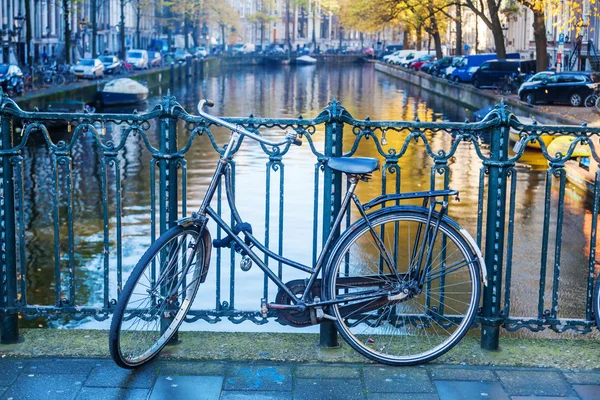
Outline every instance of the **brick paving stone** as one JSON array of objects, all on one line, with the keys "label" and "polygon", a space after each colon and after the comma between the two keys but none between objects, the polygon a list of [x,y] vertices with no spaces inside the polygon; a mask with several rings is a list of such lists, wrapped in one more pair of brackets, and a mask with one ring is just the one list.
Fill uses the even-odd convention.
[{"label": "brick paving stone", "polygon": [[222,393],[221,400],[292,400],[292,392],[250,392],[228,391],[223,391]]},{"label": "brick paving stone", "polygon": [[179,375],[194,376],[198,375],[221,376],[225,374],[225,364],[216,362],[187,362],[165,361],[157,362],[157,370],[160,375]]},{"label": "brick paving stone", "polygon": [[511,396],[511,400],[581,400],[577,397],[569,396],[565,397],[561,396],[560,397],[552,396]]},{"label": "brick paving stone", "polygon": [[373,394],[367,394],[367,400],[439,400],[438,394],[429,394],[407,393],[377,393]]},{"label": "brick paving stone", "polygon": [[254,391],[292,391],[292,379],[291,368],[286,366],[272,365],[233,365],[227,372],[225,381],[224,390],[241,391],[251,390]]},{"label": "brick paving stone", "polygon": [[429,372],[432,379],[437,380],[469,381],[497,381],[498,379],[494,372],[491,370],[475,368],[431,368]]},{"label": "brick paving stone", "polygon": [[155,366],[151,363],[137,369],[129,370],[124,369],[117,366],[111,362],[104,362],[92,370],[84,385],[88,387],[110,387],[133,388],[146,388],[148,389],[152,387],[156,378],[157,374]]},{"label": "brick paving stone", "polygon": [[93,368],[100,364],[98,360],[86,360],[76,359],[72,360],[64,359],[40,359],[38,360],[26,360],[23,365],[22,373],[27,374],[89,374]]},{"label": "brick paving stone", "polygon": [[355,378],[360,378],[360,369],[356,367],[332,366],[322,365],[301,365],[296,367],[294,376],[297,378],[321,378],[332,379]]},{"label": "brick paving stone", "polygon": [[387,392],[400,393],[435,393],[435,388],[430,380],[426,369],[419,367],[407,367],[399,368],[375,366],[363,367],[363,373],[365,385],[368,393],[383,393]]},{"label": "brick paving stone", "polygon": [[52,399],[62,400],[75,399],[82,387],[82,382],[86,379],[86,375],[60,375],[60,379],[54,374],[26,374],[20,376],[2,395],[2,399],[7,399],[12,398],[16,400],[35,399],[54,400]]},{"label": "brick paving stone", "polygon": [[507,370],[497,370],[496,372],[506,391],[510,395],[525,395],[548,396],[565,396],[574,395],[575,393],[561,373],[550,371]]},{"label": "brick paving stone", "polygon": [[463,381],[436,381],[435,384],[440,400],[471,400],[480,399],[509,400],[509,398],[499,382],[485,382]]},{"label": "brick paving stone", "polygon": [[2,395],[5,391],[7,388],[5,387],[0,387],[0,396],[2,396]]},{"label": "brick paving stone", "polygon": [[197,400],[219,400],[223,381],[223,377],[211,376],[176,376],[170,377],[161,375],[157,379],[151,393],[150,400],[176,399]]},{"label": "brick paving stone", "polygon": [[600,385],[573,385],[573,387],[582,400],[600,400]]},{"label": "brick paving stone", "polygon": [[365,400],[365,395],[361,383],[359,379],[295,379],[294,400]]},{"label": "brick paving stone", "polygon": [[150,389],[135,389],[113,388],[83,387],[76,399],[77,400],[145,400],[149,397]]},{"label": "brick paving stone", "polygon": [[7,387],[14,382],[20,373],[23,369],[23,363],[19,361],[5,360],[0,360],[0,387]]},{"label": "brick paving stone", "polygon": [[565,372],[564,374],[568,382],[572,384],[587,384],[596,385],[600,384],[600,372]]}]

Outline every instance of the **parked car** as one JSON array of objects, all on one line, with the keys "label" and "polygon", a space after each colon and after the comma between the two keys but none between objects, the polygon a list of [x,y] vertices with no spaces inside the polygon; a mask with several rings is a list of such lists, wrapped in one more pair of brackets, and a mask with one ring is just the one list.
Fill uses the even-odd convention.
[{"label": "parked car", "polygon": [[237,45],[233,45],[230,49],[230,52],[234,55],[238,54],[242,52],[243,44],[235,44]]},{"label": "parked car", "polygon": [[472,75],[472,80],[473,86],[477,88],[484,87],[493,87],[505,80],[507,76],[535,73],[536,69],[536,60],[516,60],[492,60],[484,62]]},{"label": "parked car", "polygon": [[240,50],[241,53],[246,54],[254,53],[256,51],[256,47],[255,44],[250,43],[246,43],[245,45],[244,43]]},{"label": "parked car", "polygon": [[374,55],[374,49],[372,48],[364,48],[362,51],[363,54],[367,56],[373,57]]},{"label": "parked car", "polygon": [[525,82],[522,84],[534,82],[533,83],[541,81],[546,78],[554,74],[556,72],[554,71],[543,71],[537,73],[533,75]]},{"label": "parked car", "polygon": [[[457,65],[456,69],[452,71],[451,80],[458,82],[472,82],[473,73],[485,62],[490,60],[494,60],[498,58],[495,53],[489,53],[487,54],[477,54],[465,56],[459,65]],[[506,59],[520,59],[520,53],[510,53],[506,55]]]},{"label": "parked car", "polygon": [[95,59],[83,58],[78,61],[75,65],[71,67],[71,72],[76,75],[74,76],[94,79],[104,77],[104,65],[99,59]]},{"label": "parked car", "polygon": [[183,49],[177,49],[174,54],[174,58],[176,62],[184,62],[192,58],[192,56],[187,50]]},{"label": "parked car", "polygon": [[281,55],[285,54],[285,50],[281,46],[274,44],[272,44],[272,45],[266,48],[264,52],[265,54],[270,55]]},{"label": "parked car", "polygon": [[23,73],[17,65],[13,64],[0,64],[0,86],[4,92],[9,94],[10,97],[15,94],[19,95],[23,94],[24,89],[23,84]]},{"label": "parked car", "polygon": [[410,64],[419,58],[427,55],[430,53],[426,50],[424,51],[413,51],[403,59],[400,61],[399,65],[403,66],[405,68],[409,68]]},{"label": "parked car", "polygon": [[562,72],[550,75],[538,81],[529,81],[522,84],[518,92],[520,99],[530,104],[534,104],[540,102],[552,103],[556,102],[563,103],[568,103],[576,107],[581,106],[588,95],[592,94],[597,84],[592,81],[591,74],[582,72]]},{"label": "parked car", "polygon": [[161,67],[162,65],[163,60],[160,52],[155,51],[151,51],[149,54],[150,59],[149,62],[151,67]]},{"label": "parked car", "polygon": [[417,71],[420,70],[424,63],[432,61],[435,57],[432,55],[426,55],[417,58],[409,64],[409,69]]},{"label": "parked car", "polygon": [[434,61],[426,61],[428,62],[424,62],[420,69],[420,71],[431,74],[431,71],[430,71],[433,65]]},{"label": "parked car", "polygon": [[134,68],[139,69],[149,69],[149,60],[148,51],[144,50],[133,49],[128,51],[126,57],[126,62],[132,64]]},{"label": "parked car", "polygon": [[201,58],[206,57],[208,54],[208,52],[204,46],[200,46],[198,47],[197,47],[194,53],[194,57]]},{"label": "parked car", "polygon": [[391,44],[386,46],[384,51],[380,54],[380,59],[385,59],[385,57],[393,54],[403,49],[403,45],[401,44]]},{"label": "parked car", "polygon": [[122,64],[118,57],[114,56],[100,56],[99,59],[102,63],[104,66],[104,72],[108,74],[117,74],[121,72],[122,68]]},{"label": "parked car", "polygon": [[444,70],[451,65],[454,58],[455,57],[447,56],[432,62],[432,63],[428,70],[429,73],[435,76],[437,76],[441,75]]},{"label": "parked car", "polygon": [[449,80],[451,80],[452,76],[452,72],[460,65],[462,64],[464,59],[467,56],[463,56],[459,57],[454,57],[452,61],[452,64],[442,71],[440,71],[440,76],[444,77]]}]

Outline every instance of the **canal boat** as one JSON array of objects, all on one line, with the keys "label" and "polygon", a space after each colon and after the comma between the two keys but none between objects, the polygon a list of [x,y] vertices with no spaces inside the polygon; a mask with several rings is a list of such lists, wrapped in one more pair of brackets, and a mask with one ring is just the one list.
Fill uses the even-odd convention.
[{"label": "canal boat", "polygon": [[132,104],[145,101],[148,97],[149,91],[147,87],[138,82],[128,78],[120,78],[108,82],[100,92],[101,94],[103,104],[111,106],[113,105]]},{"label": "canal boat", "polygon": [[[538,141],[537,139],[535,142],[528,141],[526,147],[530,149],[536,149],[540,150],[541,146],[539,140],[543,141],[547,149],[556,136],[546,135],[548,134],[541,134]],[[509,133],[509,139],[515,143],[519,141],[521,137],[520,135],[520,131],[511,127]],[[520,122],[524,125],[532,125],[534,121],[532,118],[524,117],[518,117]]]},{"label": "canal boat", "polygon": [[309,56],[307,55],[303,55],[303,56],[296,58],[296,64],[299,65],[312,65],[317,63],[317,59]]}]

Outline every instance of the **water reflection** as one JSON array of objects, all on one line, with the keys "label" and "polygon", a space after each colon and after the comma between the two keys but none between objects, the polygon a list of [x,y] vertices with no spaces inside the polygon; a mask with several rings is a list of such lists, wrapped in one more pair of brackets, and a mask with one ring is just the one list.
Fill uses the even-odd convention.
[{"label": "water reflection", "polygon": [[[139,136],[130,137],[124,150],[119,152],[112,163],[102,163],[102,153],[88,134],[79,141],[73,152],[73,171],[74,261],[71,269],[68,259],[66,185],[59,184],[60,195],[56,203],[52,192],[53,168],[57,160],[42,140],[31,141],[24,154],[24,181],[27,289],[28,304],[51,304],[66,299],[78,305],[100,306],[117,296],[117,264],[122,255],[123,281],[150,243],[151,191],[158,196],[159,187],[151,185],[154,174],[152,158]],[[198,83],[178,88],[171,94],[192,113],[199,98],[209,98],[217,104],[211,111],[218,115],[278,117],[316,116],[333,98],[338,99],[353,117],[385,120],[460,121],[471,117],[472,112],[455,103],[376,73],[371,65],[334,67],[317,66],[268,68],[248,67],[217,71]],[[281,163],[273,164],[256,143],[246,142],[236,156],[236,198],[242,217],[255,226],[255,234],[286,256],[310,265],[314,257],[313,242],[321,243],[320,233],[314,238],[313,215],[322,216],[322,177],[318,189],[318,201],[315,208],[315,158],[306,145],[291,150]],[[511,299],[511,315],[532,316],[538,312],[537,295],[539,287],[546,173],[547,164],[539,154],[527,152],[516,169],[515,233]],[[449,214],[475,236],[477,229],[477,200],[482,165],[471,143],[461,143],[454,158],[442,174],[426,154],[423,142],[412,143],[397,165],[386,170],[385,192],[412,191],[443,187],[445,179],[450,187],[461,191],[461,202],[451,201]],[[569,186],[564,221],[559,298],[559,316],[584,317],[589,247],[590,205]],[[228,252],[213,253],[209,276],[193,308],[228,308],[258,310],[263,292],[264,275],[256,268],[246,273],[237,269],[239,258],[230,268]],[[187,212],[198,207],[217,161],[217,155],[207,137],[197,139],[187,156]],[[370,183],[360,183],[356,193],[365,202],[383,191],[382,173],[375,173]],[[449,150],[455,139],[445,132],[426,132],[432,151]],[[201,321],[185,329],[264,329],[248,322],[234,326],[226,321],[212,326]],[[388,148],[402,148],[408,132],[387,133]],[[364,140],[356,152],[356,156],[379,156],[372,141]],[[115,125],[107,125],[106,138],[117,142],[123,133]],[[355,134],[347,126],[344,132],[344,151],[350,151]],[[107,327],[106,322],[70,321],[68,326]],[[122,216],[119,227],[115,208],[116,192],[121,187]],[[550,308],[552,271],[549,267],[544,308]],[[190,133],[180,121],[178,126],[180,147],[187,142]],[[151,109],[167,89],[157,86],[147,107]],[[214,128],[215,139],[220,146],[226,143],[228,132]],[[323,151],[322,125],[313,136],[318,150]],[[284,271],[285,280],[304,278],[304,274]],[[67,176],[67,166],[58,164],[59,183]],[[154,123],[149,132],[150,140],[156,144],[157,128]],[[108,209],[109,220],[103,221],[104,195]],[[270,283],[267,295],[273,300],[277,290]],[[116,241],[117,229],[122,229],[122,247]],[[271,322],[266,329],[277,330],[284,329]],[[60,237],[55,236],[53,222],[58,222]],[[220,270],[215,263],[219,257],[224,263]],[[557,227],[554,210],[550,226]],[[548,266],[554,265],[552,253],[548,258]],[[551,198],[556,199],[556,190],[551,189]],[[106,263],[103,257],[104,251],[110,254]],[[102,184],[103,175],[107,178],[106,188]],[[61,216],[56,221],[55,206]],[[212,235],[216,237],[215,227],[211,224]],[[278,134],[276,128],[265,134]],[[64,322],[50,322],[56,327]],[[61,274],[54,273],[57,264]],[[70,292],[72,281],[76,289]]]}]

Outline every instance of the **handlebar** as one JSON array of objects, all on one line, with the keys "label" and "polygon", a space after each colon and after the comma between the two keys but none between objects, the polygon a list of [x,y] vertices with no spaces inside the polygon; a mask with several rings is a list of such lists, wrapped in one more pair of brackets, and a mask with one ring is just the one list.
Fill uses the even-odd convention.
[{"label": "handlebar", "polygon": [[263,144],[276,147],[287,144],[293,144],[299,146],[303,143],[297,136],[295,132],[286,131],[286,136],[285,140],[278,142],[271,141],[264,138],[243,128],[242,126],[233,124],[213,115],[203,111],[204,106],[213,107],[215,102],[205,99],[201,99],[197,106],[200,116],[216,124],[227,128],[242,135],[247,136]]}]

